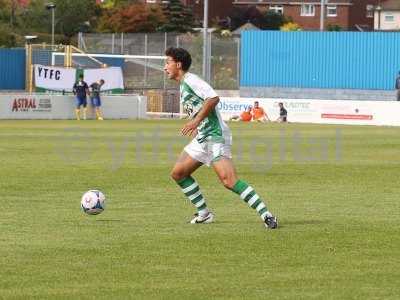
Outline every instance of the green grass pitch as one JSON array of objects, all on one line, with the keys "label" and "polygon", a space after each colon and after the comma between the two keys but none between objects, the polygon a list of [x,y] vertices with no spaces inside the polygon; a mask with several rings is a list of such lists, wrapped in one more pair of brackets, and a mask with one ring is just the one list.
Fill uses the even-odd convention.
[{"label": "green grass pitch", "polygon": [[[0,121],[0,299],[398,299],[400,292],[400,210],[399,187],[400,163],[400,129],[387,127],[292,124],[230,124],[234,138],[234,158],[239,176],[251,184],[267,202],[270,209],[279,216],[280,228],[274,231],[266,231],[257,214],[231,192],[224,189],[211,169],[203,167],[194,174],[210,207],[216,213],[216,223],[198,226],[186,224],[194,210],[168,175],[175,158],[189,139],[178,136],[184,121],[107,121]],[[80,209],[80,197],[86,191],[94,188],[102,190],[107,198],[107,208],[100,216],[87,216]]]}]

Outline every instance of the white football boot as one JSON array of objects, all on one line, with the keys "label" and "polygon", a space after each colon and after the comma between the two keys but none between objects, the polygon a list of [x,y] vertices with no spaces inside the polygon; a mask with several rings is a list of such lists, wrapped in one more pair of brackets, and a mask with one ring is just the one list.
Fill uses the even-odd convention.
[{"label": "white football boot", "polygon": [[211,212],[207,212],[209,213],[203,216],[202,216],[197,213],[195,214],[193,219],[189,222],[192,224],[205,224],[212,223],[214,219],[214,214]]}]

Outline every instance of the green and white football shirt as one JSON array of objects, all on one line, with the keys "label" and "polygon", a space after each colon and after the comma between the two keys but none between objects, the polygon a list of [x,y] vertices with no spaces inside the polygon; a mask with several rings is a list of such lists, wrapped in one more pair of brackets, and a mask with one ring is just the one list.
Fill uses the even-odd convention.
[{"label": "green and white football shirt", "polygon": [[[180,86],[180,100],[186,114],[192,119],[193,119],[202,108],[206,99],[213,98],[218,96],[210,85],[195,74],[187,72],[182,79]],[[231,144],[231,134],[229,129],[225,122],[222,119],[217,107],[210,112],[210,113],[199,125],[197,129],[198,131],[196,138],[199,143],[203,143],[205,141],[210,141]]]}]

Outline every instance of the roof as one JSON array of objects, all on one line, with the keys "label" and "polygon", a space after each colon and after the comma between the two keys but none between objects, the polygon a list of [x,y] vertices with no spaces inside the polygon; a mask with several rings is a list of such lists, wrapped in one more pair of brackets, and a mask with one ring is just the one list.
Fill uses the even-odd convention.
[{"label": "roof", "polygon": [[242,35],[240,34],[244,31],[255,30],[260,30],[259,28],[250,22],[247,22],[232,32],[232,34],[237,35]]},{"label": "roof", "polygon": [[382,10],[399,10],[400,12],[400,1],[398,0],[388,0],[381,2],[381,4]]},{"label": "roof", "polygon": [[[263,4],[272,4],[291,5],[299,5],[303,3],[307,3],[318,4],[320,3],[320,0],[272,0],[237,0],[232,4],[254,4],[254,5],[258,4],[262,5]],[[352,4],[354,0],[331,0],[327,3],[324,4],[328,4],[343,5],[348,5]]]}]

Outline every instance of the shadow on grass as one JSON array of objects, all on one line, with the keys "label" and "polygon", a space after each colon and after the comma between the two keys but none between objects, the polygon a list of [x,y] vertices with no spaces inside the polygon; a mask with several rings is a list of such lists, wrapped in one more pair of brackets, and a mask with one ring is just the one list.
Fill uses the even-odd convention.
[{"label": "shadow on grass", "polygon": [[301,225],[300,226],[305,225],[303,226],[312,225],[318,225],[327,224],[330,222],[327,220],[307,219],[309,220],[295,220],[279,222],[279,228],[295,226]]}]

